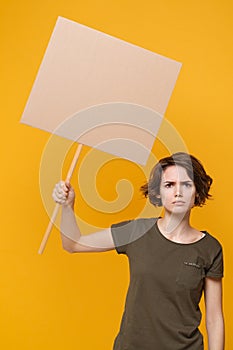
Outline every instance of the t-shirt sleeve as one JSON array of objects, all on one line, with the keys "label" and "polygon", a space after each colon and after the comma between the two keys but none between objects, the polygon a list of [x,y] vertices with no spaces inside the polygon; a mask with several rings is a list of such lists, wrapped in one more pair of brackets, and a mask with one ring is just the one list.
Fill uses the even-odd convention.
[{"label": "t-shirt sleeve", "polygon": [[211,260],[210,266],[208,266],[208,268],[206,272],[206,277],[220,278],[223,277],[224,272],[223,259],[223,253],[221,245],[218,242],[218,248],[215,253]]},{"label": "t-shirt sleeve", "polygon": [[116,250],[118,254],[127,254],[127,249],[129,244],[132,240],[132,236],[134,231],[134,228],[135,224],[133,220],[130,220],[122,222],[115,224],[114,223],[111,227],[111,231],[115,247]]},{"label": "t-shirt sleeve", "polygon": [[139,218],[134,220],[130,220],[111,225],[111,231],[116,251],[120,254],[126,254],[129,256],[132,254],[134,245],[133,243],[144,236],[155,224],[156,218],[150,218],[142,219],[144,218]]}]

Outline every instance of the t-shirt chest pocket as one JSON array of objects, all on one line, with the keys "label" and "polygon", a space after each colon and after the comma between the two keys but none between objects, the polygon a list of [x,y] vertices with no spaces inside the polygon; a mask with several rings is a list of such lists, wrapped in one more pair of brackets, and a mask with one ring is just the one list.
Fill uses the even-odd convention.
[{"label": "t-shirt chest pocket", "polygon": [[180,268],[179,268],[176,280],[176,283],[185,287],[186,288],[194,289],[199,288],[200,284],[202,282],[204,275],[203,270],[204,272],[203,260],[200,258],[192,259],[188,258],[190,259],[186,259],[181,262]]}]

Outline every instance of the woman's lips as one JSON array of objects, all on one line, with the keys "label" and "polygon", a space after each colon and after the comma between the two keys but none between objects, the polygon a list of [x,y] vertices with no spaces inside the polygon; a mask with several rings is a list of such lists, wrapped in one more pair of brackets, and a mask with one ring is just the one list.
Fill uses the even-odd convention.
[{"label": "woman's lips", "polygon": [[186,203],[185,202],[180,200],[176,201],[174,201],[173,204],[181,205]]}]

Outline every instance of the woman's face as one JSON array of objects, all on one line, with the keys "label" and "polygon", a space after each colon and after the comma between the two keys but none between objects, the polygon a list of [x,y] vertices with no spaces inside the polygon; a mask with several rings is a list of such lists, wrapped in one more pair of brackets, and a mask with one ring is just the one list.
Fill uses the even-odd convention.
[{"label": "woman's face", "polygon": [[186,169],[180,166],[170,166],[166,168],[162,175],[160,189],[160,195],[163,207],[166,211],[179,214],[183,214],[191,210],[194,205],[195,200],[196,190],[194,183],[187,174]]}]

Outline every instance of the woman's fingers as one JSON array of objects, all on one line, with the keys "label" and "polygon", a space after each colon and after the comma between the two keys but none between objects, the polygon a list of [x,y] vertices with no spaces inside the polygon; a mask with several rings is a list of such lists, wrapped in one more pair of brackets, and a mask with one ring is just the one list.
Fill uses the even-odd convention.
[{"label": "woman's fingers", "polygon": [[65,181],[60,181],[60,182],[56,184],[52,194],[52,196],[55,201],[56,202],[60,204],[64,204],[67,198],[68,194],[68,189],[64,182]]},{"label": "woman's fingers", "polygon": [[61,204],[66,204],[73,203],[74,201],[74,194],[71,186],[69,182],[59,181],[55,186],[53,191],[52,196],[55,202]]}]

